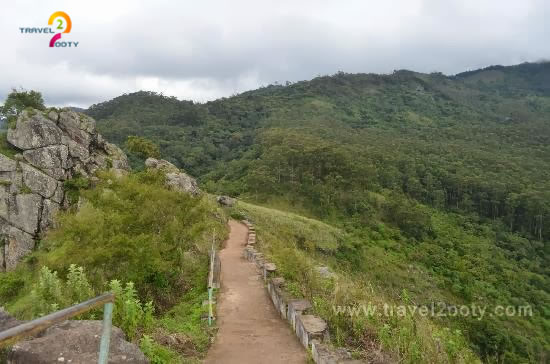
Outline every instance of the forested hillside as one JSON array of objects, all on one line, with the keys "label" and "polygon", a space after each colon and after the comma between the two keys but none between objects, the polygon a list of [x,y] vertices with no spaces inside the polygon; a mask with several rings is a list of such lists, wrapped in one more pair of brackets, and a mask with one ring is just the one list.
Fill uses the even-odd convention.
[{"label": "forested hillside", "polygon": [[123,146],[129,135],[148,137],[160,147],[161,155],[199,178],[206,190],[238,196],[250,201],[317,217],[346,231],[334,249],[317,248],[318,252],[334,258],[343,268],[368,279],[392,297],[424,305],[434,301],[458,304],[533,306],[533,317],[492,317],[481,320],[471,317],[433,318],[437,324],[461,330],[473,350],[486,362],[546,362],[550,349],[550,109],[550,63],[539,63],[506,67],[496,66],[451,76],[400,71],[387,75],[340,73],[294,84],[274,85],[204,104],[196,104],[148,92],[125,95],[89,108],[86,112],[98,120],[98,128],[109,140]]}]

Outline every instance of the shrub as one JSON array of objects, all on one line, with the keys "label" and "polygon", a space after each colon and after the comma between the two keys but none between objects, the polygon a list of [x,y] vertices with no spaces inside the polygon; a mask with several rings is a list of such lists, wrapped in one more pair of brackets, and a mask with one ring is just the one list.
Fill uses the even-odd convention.
[{"label": "shrub", "polygon": [[[32,264],[28,259],[13,272],[0,274],[0,302],[10,313],[23,320],[28,320],[85,299],[90,293],[94,296],[110,288],[116,295],[113,323],[125,331],[128,338],[137,343],[142,335],[155,333],[162,328],[171,333],[183,333],[190,337],[198,355],[208,349],[212,332],[200,318],[202,303],[206,294],[206,277],[208,270],[208,251],[212,241],[212,231],[216,232],[216,241],[225,240],[227,229],[224,223],[224,217],[208,197],[197,198],[165,188],[163,174],[151,170],[118,177],[108,172],[99,172],[99,180],[94,188],[88,188],[86,179],[68,181],[67,185],[86,200],[79,209],[58,213],[58,227],[49,230],[32,256]],[[153,343],[154,352],[165,362],[177,362],[178,354],[157,343]],[[99,316],[99,309],[85,318]]]},{"label": "shrub", "polygon": [[77,203],[80,196],[80,191],[89,187],[89,180],[78,175],[75,175],[73,178],[69,179],[64,182],[64,188],[66,195],[68,199],[71,204]]},{"label": "shrub", "polygon": [[5,100],[4,105],[0,107],[0,115],[8,119],[8,127],[14,127],[18,115],[24,110],[29,108],[41,110],[45,110],[44,101],[40,92],[34,91],[35,90],[28,91],[12,89],[12,91]]},{"label": "shrub", "polygon": [[231,218],[232,218],[236,220],[242,220],[246,219],[246,216],[242,211],[238,210],[233,210],[230,214]]},{"label": "shrub", "polygon": [[[9,273],[0,274],[0,302],[9,300],[16,297],[20,291],[24,288],[25,281],[17,276],[15,272],[7,272]],[[3,248],[0,242],[0,249]]]},{"label": "shrub", "polygon": [[155,158],[160,158],[160,151],[157,145],[148,139],[142,137],[134,136],[128,136],[126,143],[126,148],[132,153],[133,153],[142,159],[146,159],[150,157]]},{"label": "shrub", "polygon": [[155,343],[153,339],[149,335],[144,335],[140,341],[140,347],[141,351],[145,354],[152,364],[162,364],[169,363],[180,362],[179,355]]},{"label": "shrub", "polygon": [[91,286],[84,272],[84,267],[78,267],[74,264],[69,265],[69,272],[67,276],[67,293],[72,304],[76,304],[91,298],[93,295],[93,291]]},{"label": "shrub", "polygon": [[132,340],[137,337],[139,330],[147,331],[151,329],[153,325],[154,306],[152,300],[143,305],[137,296],[137,292],[134,287],[134,282],[127,282],[124,289],[119,280],[112,280],[110,283],[110,289],[115,295],[115,308],[113,320],[115,325],[120,327],[125,333],[130,340]]},{"label": "shrub", "polygon": [[62,282],[59,278],[56,271],[51,271],[48,267],[43,266],[39,273],[38,283],[32,291],[33,312],[35,316],[41,316],[57,310],[63,302],[63,286]]}]

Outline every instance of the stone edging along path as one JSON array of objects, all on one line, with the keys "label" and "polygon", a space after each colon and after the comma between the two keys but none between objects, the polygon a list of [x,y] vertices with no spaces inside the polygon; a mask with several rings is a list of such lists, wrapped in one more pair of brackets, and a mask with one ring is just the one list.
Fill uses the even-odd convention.
[{"label": "stone edging along path", "polygon": [[287,320],[289,324],[302,344],[307,350],[311,350],[313,359],[316,364],[343,364],[364,363],[363,361],[353,360],[349,352],[344,349],[333,349],[328,345],[330,338],[327,324],[322,318],[310,314],[312,306],[308,300],[291,298],[284,290],[284,278],[276,276],[277,270],[276,265],[265,260],[264,255],[255,249],[256,239],[256,234],[254,226],[247,220],[242,221],[248,228],[248,237],[246,246],[244,250],[244,257],[249,261],[255,263],[262,275],[273,304],[283,319]]}]

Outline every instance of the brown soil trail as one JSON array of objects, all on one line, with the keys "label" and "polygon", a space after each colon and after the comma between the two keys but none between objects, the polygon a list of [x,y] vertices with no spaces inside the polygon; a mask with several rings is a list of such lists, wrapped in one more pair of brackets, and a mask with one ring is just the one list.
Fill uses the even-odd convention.
[{"label": "brown soil trail", "polygon": [[231,231],[225,248],[220,251],[221,269],[221,292],[218,296],[217,314],[219,330],[215,341],[206,358],[205,363],[236,364],[274,364],[278,363],[293,364],[306,364],[306,352],[292,332],[290,328],[279,316],[272,304],[261,279],[257,272],[254,264],[247,261],[243,258],[243,251],[247,237],[247,227],[231,219],[229,223]]}]

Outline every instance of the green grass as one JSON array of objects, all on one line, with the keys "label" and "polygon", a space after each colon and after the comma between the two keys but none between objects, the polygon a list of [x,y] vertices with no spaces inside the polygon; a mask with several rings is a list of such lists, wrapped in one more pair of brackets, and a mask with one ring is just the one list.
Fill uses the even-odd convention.
[{"label": "green grass", "polygon": [[279,231],[280,238],[291,240],[295,240],[303,247],[313,247],[319,250],[329,252],[333,252],[338,248],[344,237],[343,232],[339,229],[320,221],[295,214],[243,202],[239,201],[236,211],[241,210],[244,216],[252,216],[256,219],[258,219],[264,224],[271,224],[273,231]]},{"label": "green grass", "polygon": [[[257,206],[240,201],[232,213],[249,218],[255,224],[258,235],[258,247],[279,267],[278,271],[288,282],[286,289],[294,296],[307,298],[315,303],[316,312],[329,323],[336,344],[347,347],[360,355],[368,356],[373,346],[380,346],[397,360],[404,362],[446,362],[475,361],[479,355],[487,362],[522,362],[522,356],[536,363],[548,345],[545,333],[548,327],[546,318],[548,296],[543,289],[543,274],[535,274],[523,268],[524,264],[534,268],[535,262],[522,259],[521,263],[511,260],[502,246],[495,244],[495,233],[491,225],[475,223],[475,218],[453,213],[446,213],[424,206],[415,207],[419,214],[430,216],[432,235],[419,240],[409,237],[398,227],[382,222],[383,211],[377,211],[367,224],[361,225],[352,219],[340,224],[339,228],[291,213]],[[366,320],[336,315],[332,309],[334,305],[341,306],[371,304],[376,306],[405,304],[419,307],[441,304],[486,307],[489,313],[482,320],[475,317],[444,317],[432,316],[382,317],[374,316]],[[497,305],[515,307],[529,304],[532,308],[533,316],[496,317],[490,314]],[[497,237],[499,241],[508,241],[525,255],[533,248],[528,240],[512,234]],[[321,279],[315,269],[321,265],[330,267],[337,275],[334,281]],[[333,250],[323,249],[320,243],[336,236],[337,248]],[[524,292],[524,282],[528,282],[541,288]],[[377,200],[384,201],[382,194]],[[505,355],[496,354],[507,350]]]},{"label": "green grass", "polygon": [[[372,304],[380,307],[384,305],[411,304],[404,287],[422,287],[422,280],[426,289],[435,287],[428,276],[420,270],[411,272],[407,276],[402,273],[402,261],[376,248],[365,248],[365,254],[359,257],[367,260],[358,264],[372,267],[372,275],[363,273],[360,267],[348,264],[338,256],[337,249],[324,249],[327,241],[340,248],[344,247],[353,237],[336,228],[316,220],[289,213],[262,207],[240,201],[234,210],[250,219],[256,227],[259,249],[278,266],[278,273],[285,278],[287,291],[295,297],[304,297],[313,302],[315,314],[324,318],[329,325],[333,343],[351,350],[356,356],[371,359],[376,354],[388,359],[408,363],[427,362],[475,362],[480,361],[469,347],[464,335],[455,329],[449,329],[443,324],[418,315],[403,317],[352,317],[344,315],[334,313],[333,306]],[[328,266],[337,275],[332,279],[324,279],[316,273],[316,266]],[[390,283],[400,284],[399,289]]]}]

